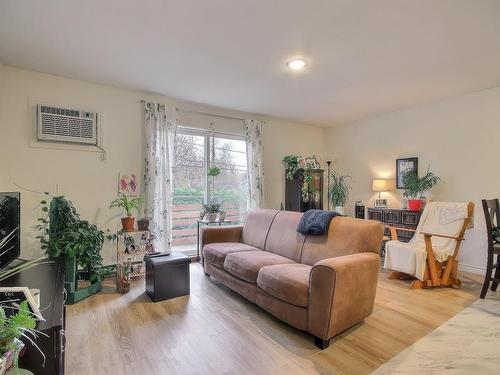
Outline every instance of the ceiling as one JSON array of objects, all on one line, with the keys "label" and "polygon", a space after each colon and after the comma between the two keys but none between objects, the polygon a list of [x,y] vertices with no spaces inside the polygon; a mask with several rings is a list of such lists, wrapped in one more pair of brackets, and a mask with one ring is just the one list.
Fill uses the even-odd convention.
[{"label": "ceiling", "polygon": [[[153,92],[191,101],[238,110],[275,116],[305,123],[327,126],[345,123],[401,108],[500,85],[500,0],[263,0],[144,0],[140,1],[106,0],[67,1],[63,0],[0,0],[0,61],[6,64],[67,77]],[[286,69],[286,60],[302,55],[308,62],[307,70],[299,74]]]}]

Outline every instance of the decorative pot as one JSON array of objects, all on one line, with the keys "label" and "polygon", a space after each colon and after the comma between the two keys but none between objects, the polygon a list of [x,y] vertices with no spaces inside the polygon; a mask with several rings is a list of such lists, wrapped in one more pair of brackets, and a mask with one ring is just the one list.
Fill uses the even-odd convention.
[{"label": "decorative pot", "polygon": [[149,229],[149,224],[150,220],[147,218],[142,218],[137,221],[139,231],[148,231]]},{"label": "decorative pot", "polygon": [[217,217],[218,213],[214,212],[216,213],[206,213],[206,216],[205,216],[208,222],[216,222]]},{"label": "decorative pot", "polygon": [[422,207],[422,200],[420,199],[408,199],[408,209],[412,211],[421,211]]},{"label": "decorative pot", "polygon": [[340,214],[340,215],[344,215],[344,206],[336,206],[334,211]]},{"label": "decorative pot", "polygon": [[136,218],[127,216],[122,218],[121,217],[122,227],[125,232],[132,232],[134,229],[134,225],[135,219]]}]

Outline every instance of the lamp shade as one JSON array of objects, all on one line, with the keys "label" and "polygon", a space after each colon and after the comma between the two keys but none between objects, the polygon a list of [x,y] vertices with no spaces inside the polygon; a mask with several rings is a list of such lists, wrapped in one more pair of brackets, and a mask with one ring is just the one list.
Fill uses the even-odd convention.
[{"label": "lamp shade", "polygon": [[373,191],[378,192],[382,192],[391,191],[392,189],[391,184],[391,180],[385,179],[373,179],[372,188]]}]

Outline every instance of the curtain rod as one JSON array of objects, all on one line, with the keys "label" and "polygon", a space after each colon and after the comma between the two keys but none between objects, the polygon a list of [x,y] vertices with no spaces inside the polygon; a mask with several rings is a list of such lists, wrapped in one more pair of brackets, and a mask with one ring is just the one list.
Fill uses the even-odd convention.
[{"label": "curtain rod", "polygon": [[[200,114],[217,117],[230,119],[243,121],[246,119],[244,118],[236,117],[232,116],[216,114],[212,113],[194,110],[178,108],[179,107],[175,107],[176,110],[181,112],[188,113],[195,113]],[[140,100],[141,103],[145,103],[147,101],[143,100]]]}]

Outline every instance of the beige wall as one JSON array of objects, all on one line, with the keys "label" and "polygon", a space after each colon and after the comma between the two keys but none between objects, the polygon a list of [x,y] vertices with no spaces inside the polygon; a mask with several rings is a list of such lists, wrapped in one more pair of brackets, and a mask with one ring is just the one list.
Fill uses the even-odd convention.
[{"label": "beige wall", "polygon": [[[108,210],[109,203],[117,193],[117,181],[119,172],[141,173],[142,109],[139,99],[156,100],[172,107],[205,111],[238,117],[262,119],[266,121],[264,136],[266,185],[268,207],[279,208],[282,199],[283,179],[281,160],[285,154],[291,153],[324,155],[324,132],[322,128],[297,124],[263,116],[207,107],[137,91],[115,88],[92,83],[68,79],[0,65],[0,161],[0,191],[16,191],[20,190],[14,183],[39,191],[59,192],[71,199],[84,217],[105,228],[115,228],[119,226],[120,212]],[[34,122],[34,105],[39,102],[68,106],[101,112],[103,117],[103,145],[108,153],[108,161],[101,161],[99,152],[89,152],[79,147],[42,148],[33,140]],[[36,218],[41,215],[38,203],[43,197],[34,193],[22,191],[22,253],[26,258],[40,252],[33,228]],[[218,130],[234,133],[242,133],[242,122],[189,114],[178,113],[179,121],[187,126],[206,127],[214,120]],[[103,253],[106,263],[113,262],[115,250],[112,245],[106,243]]]},{"label": "beige wall", "polygon": [[[326,130],[326,155],[334,160],[333,165],[353,177],[353,187],[350,199],[348,212],[352,213],[355,200],[362,200],[368,205],[372,205],[376,193],[371,192],[371,181],[373,177],[395,177],[395,161],[398,157],[418,156],[420,174],[424,173],[428,165],[442,180],[428,196],[434,200],[459,201],[474,201],[476,205],[474,229],[468,232],[461,256],[461,267],[470,271],[483,272],[486,262],[486,247],[484,223],[480,199],[500,196],[499,151],[498,145],[500,128],[500,88],[496,88],[399,111]],[[385,194],[391,206],[400,207],[401,191]]]}]

